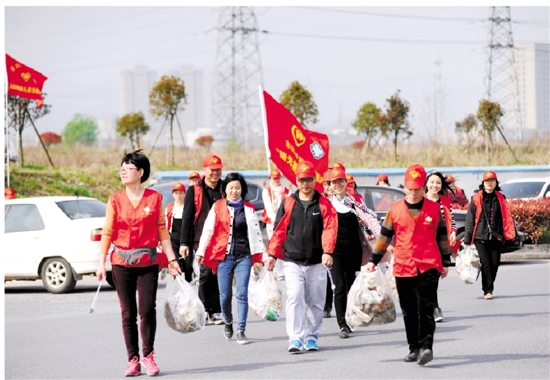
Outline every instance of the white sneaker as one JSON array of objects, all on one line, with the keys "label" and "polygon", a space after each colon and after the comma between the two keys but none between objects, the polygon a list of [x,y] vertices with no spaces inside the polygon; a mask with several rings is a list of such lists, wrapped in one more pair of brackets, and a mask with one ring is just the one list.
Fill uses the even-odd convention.
[{"label": "white sneaker", "polygon": [[211,317],[211,323],[216,324],[214,325],[219,325],[223,323],[224,323],[222,313],[213,313]]}]

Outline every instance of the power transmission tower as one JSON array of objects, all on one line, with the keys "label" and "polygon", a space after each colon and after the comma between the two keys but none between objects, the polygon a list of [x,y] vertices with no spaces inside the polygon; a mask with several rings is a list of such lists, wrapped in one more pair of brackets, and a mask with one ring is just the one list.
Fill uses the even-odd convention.
[{"label": "power transmission tower", "polygon": [[521,142],[523,139],[523,122],[521,112],[517,71],[510,12],[510,7],[490,7],[489,28],[488,61],[486,83],[486,93],[488,100],[494,101],[498,102],[505,111],[505,121],[506,127],[513,128],[515,132],[515,138]]},{"label": "power transmission tower", "polygon": [[243,142],[245,148],[249,147],[253,139],[252,133],[256,132],[257,137],[261,138],[262,128],[262,118],[257,86],[263,84],[258,38],[259,31],[257,20],[252,7],[225,7],[221,12],[216,29],[218,30],[218,38],[216,68],[216,77],[213,98],[213,105],[215,122],[217,127],[225,129],[231,137]]}]

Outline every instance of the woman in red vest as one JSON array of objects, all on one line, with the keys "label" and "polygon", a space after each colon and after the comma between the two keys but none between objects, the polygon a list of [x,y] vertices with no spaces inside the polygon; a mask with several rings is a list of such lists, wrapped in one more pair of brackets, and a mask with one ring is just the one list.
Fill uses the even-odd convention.
[{"label": "woman in red vest", "polygon": [[[456,243],[456,234],[457,230],[455,221],[453,215],[451,203],[448,194],[452,192],[443,175],[443,174],[438,171],[434,170],[427,173],[427,178],[426,185],[424,189],[426,198],[432,201],[439,203],[441,213],[445,220],[450,247],[453,247]],[[434,310],[434,320],[441,323],[444,319],[441,308],[439,306],[437,297],[436,299]]]},{"label": "woman in red vest", "polygon": [[[121,308],[123,331],[129,363],[124,376],[136,376],[140,374],[140,357],[139,351],[137,317],[139,312],[143,355],[141,362],[146,368],[148,376],[155,376],[160,372],[154,357],[154,343],[156,331],[156,300],[159,270],[168,266],[170,275],[176,275],[181,272],[172,249],[162,206],[162,196],[157,192],[140,186],[148,179],[150,172],[150,162],[140,149],[123,157],[119,173],[125,188],[111,195],[107,204],[106,219],[101,242],[97,275],[99,282],[106,276],[105,263],[109,248],[113,244],[115,249],[111,252],[112,274]],[[159,241],[164,252],[157,252]],[[136,302],[136,291],[139,296]]]},{"label": "woman in red vest", "polygon": [[167,227],[170,237],[172,248],[175,254],[178,263],[185,276],[185,280],[190,283],[192,282],[193,274],[193,259],[191,254],[184,258],[179,253],[182,221],[184,206],[184,202],[186,191],[186,186],[178,181],[172,188],[172,195],[175,201],[167,205],[165,212]]},{"label": "woman in red vest", "polygon": [[482,289],[486,300],[493,299],[494,283],[500,263],[501,247],[505,240],[512,240],[516,238],[515,225],[505,198],[500,189],[496,173],[492,171],[483,173],[483,180],[479,187],[479,191],[472,196],[466,219],[464,245],[474,244],[478,252],[481,264]]},{"label": "woman in red vest", "polygon": [[221,184],[221,191],[223,198],[214,203],[205,221],[196,256],[196,261],[212,269],[217,278],[220,294],[220,303],[225,324],[224,335],[229,341],[233,335],[232,292],[233,277],[236,279],[236,292],[238,316],[237,327],[237,344],[247,344],[248,340],[245,333],[248,310],[248,287],[252,263],[262,263],[263,258],[262,254],[266,252],[259,224],[252,204],[244,200],[247,194],[247,183],[240,173],[229,173]]}]

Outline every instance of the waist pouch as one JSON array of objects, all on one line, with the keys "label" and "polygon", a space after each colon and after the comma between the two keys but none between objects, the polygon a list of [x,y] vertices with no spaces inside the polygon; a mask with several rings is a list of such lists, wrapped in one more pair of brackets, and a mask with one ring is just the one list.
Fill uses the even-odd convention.
[{"label": "waist pouch", "polygon": [[157,252],[156,248],[149,248],[147,247],[128,250],[122,250],[115,246],[114,250],[123,260],[127,265],[135,267],[142,267],[151,265],[155,261],[157,257]]}]

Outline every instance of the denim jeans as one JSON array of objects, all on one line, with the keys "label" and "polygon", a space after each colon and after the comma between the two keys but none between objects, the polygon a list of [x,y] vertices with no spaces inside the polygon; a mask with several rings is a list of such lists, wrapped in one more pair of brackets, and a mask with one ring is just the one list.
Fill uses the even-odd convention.
[{"label": "denim jeans", "polygon": [[232,255],[226,255],[225,260],[219,262],[217,269],[217,277],[220,294],[220,301],[224,322],[228,324],[233,323],[232,308],[232,286],[234,275],[236,279],[236,293],[238,317],[237,332],[244,332],[246,327],[246,322],[248,311],[248,287],[250,276],[252,263],[251,256],[246,256],[235,260]]}]

